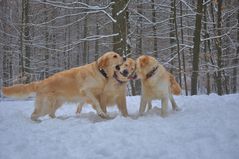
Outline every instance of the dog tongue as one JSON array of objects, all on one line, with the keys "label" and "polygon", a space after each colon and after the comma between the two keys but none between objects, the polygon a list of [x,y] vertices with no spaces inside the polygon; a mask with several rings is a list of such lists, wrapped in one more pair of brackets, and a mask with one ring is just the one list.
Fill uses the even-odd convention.
[{"label": "dog tongue", "polygon": [[137,79],[137,75],[136,74],[133,76],[129,76],[128,79],[133,80]]}]

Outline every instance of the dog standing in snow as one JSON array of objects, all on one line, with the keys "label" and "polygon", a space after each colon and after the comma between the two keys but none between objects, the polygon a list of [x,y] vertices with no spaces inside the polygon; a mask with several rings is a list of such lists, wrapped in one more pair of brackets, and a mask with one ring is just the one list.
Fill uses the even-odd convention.
[{"label": "dog standing in snow", "polygon": [[148,109],[152,108],[151,107],[151,101],[156,99],[160,99],[162,103],[161,114],[164,118],[167,114],[168,104],[169,99],[172,104],[172,108],[177,111],[180,110],[175,101],[172,94],[179,95],[181,91],[181,89],[179,85],[175,79],[173,75],[166,71],[166,70],[155,58],[150,56],[143,55],[136,59],[136,72],[137,78],[141,79],[142,90],[141,91],[141,97],[139,113],[142,115],[146,108],[147,103],[148,105]]},{"label": "dog standing in snow", "polygon": [[89,100],[93,103],[99,116],[106,118],[107,114],[102,111],[98,98],[102,92],[106,83],[108,79],[113,78],[116,67],[123,63],[123,58],[118,54],[114,52],[108,52],[103,55],[96,61],[86,65],[74,68],[54,74],[48,78],[41,81],[38,81],[27,84],[19,84],[9,87],[3,87],[2,90],[3,94],[6,96],[18,98],[24,98],[29,96],[33,93],[36,93],[35,106],[34,111],[31,116],[31,120],[38,121],[38,117],[44,116],[48,114],[50,117],[55,118],[55,114],[56,110],[60,107],[66,102],[73,102],[78,103]]},{"label": "dog standing in snow", "polygon": [[[114,73],[113,78],[109,79],[105,85],[103,90],[100,96],[99,97],[100,105],[104,113],[107,113],[107,107],[111,106],[116,105],[123,116],[127,118],[128,114],[126,103],[126,94],[127,84],[129,80],[134,77],[130,77],[135,74],[134,73],[136,65],[135,64],[135,60],[131,59],[132,58],[127,58],[125,62],[116,69]],[[85,103],[83,102],[78,105],[77,111],[78,115],[81,111]],[[89,104],[91,104],[94,109],[95,109],[95,105],[93,105],[92,101],[85,101]]]}]

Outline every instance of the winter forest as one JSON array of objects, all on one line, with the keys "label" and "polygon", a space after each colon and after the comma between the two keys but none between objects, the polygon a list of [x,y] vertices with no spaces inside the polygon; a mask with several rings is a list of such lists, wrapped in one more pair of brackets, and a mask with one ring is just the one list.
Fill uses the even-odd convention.
[{"label": "winter forest", "polygon": [[[205,94],[216,93],[220,95],[239,92],[239,4],[238,0],[119,0],[0,0],[0,87],[7,86],[19,83],[27,83],[33,81],[44,79],[57,72],[86,64],[92,62],[104,53],[108,51],[113,50],[121,55],[126,55],[135,59],[143,54],[154,56],[174,75],[181,86],[185,95]],[[140,94],[140,81],[131,81],[128,87],[128,95],[136,95]]]}]

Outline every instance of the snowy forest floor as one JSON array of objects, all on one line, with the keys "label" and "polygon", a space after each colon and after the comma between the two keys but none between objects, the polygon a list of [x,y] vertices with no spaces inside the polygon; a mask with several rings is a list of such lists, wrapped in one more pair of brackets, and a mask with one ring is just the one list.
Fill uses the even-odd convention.
[{"label": "snowy forest floor", "polygon": [[126,118],[120,116],[116,107],[108,108],[110,116],[114,118],[110,120],[102,119],[96,115],[96,112],[89,106],[84,107],[80,116],[75,115],[76,108],[76,104],[66,104],[58,110],[56,114],[59,118],[53,119],[44,116],[41,123],[35,123],[30,120],[30,116],[34,108],[34,102],[30,100],[26,101],[0,101],[0,159],[42,159],[46,158],[71,159],[150,159],[239,159],[239,103],[239,94],[234,94],[222,96],[212,95],[184,96],[175,96],[175,100],[182,111],[178,112],[169,111],[169,116],[165,118],[160,117],[160,101],[154,101],[152,110],[139,117],[138,112],[140,100],[140,96],[132,97],[127,97],[127,104],[130,117]]}]

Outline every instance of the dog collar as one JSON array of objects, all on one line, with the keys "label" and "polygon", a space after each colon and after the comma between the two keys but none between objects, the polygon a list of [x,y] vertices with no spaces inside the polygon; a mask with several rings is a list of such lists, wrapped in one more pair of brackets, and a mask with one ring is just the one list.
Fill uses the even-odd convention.
[{"label": "dog collar", "polygon": [[126,83],[128,82],[124,81],[119,80],[115,72],[114,73],[113,78],[120,84]]},{"label": "dog collar", "polygon": [[146,74],[146,79],[147,79],[153,76],[158,68],[160,66],[157,66],[153,68],[150,72]]},{"label": "dog collar", "polygon": [[101,74],[106,78],[108,78],[108,76],[104,69],[98,67],[98,59],[96,62],[96,66]]},{"label": "dog collar", "polygon": [[100,68],[98,68],[99,72],[106,78],[108,78],[107,74],[104,69]]}]

